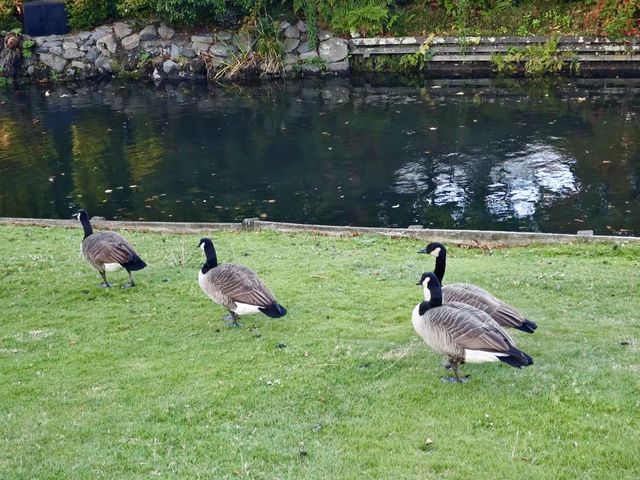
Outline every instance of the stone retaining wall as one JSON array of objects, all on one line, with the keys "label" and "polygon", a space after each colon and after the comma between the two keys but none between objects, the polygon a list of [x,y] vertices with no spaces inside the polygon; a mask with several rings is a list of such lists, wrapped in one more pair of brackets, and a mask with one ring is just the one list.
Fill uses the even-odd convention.
[{"label": "stone retaining wall", "polygon": [[[19,75],[36,81],[46,79],[87,79],[113,75],[134,76],[156,80],[193,80],[204,79],[214,71],[231,65],[243,55],[255,55],[255,39],[245,33],[225,31],[217,31],[194,34],[180,33],[163,24],[151,24],[140,30],[135,30],[132,23],[120,22],[110,25],[101,26],[92,31],[32,38],[22,35],[22,52],[26,41],[34,42],[34,48],[22,60]],[[332,32],[320,31],[318,48],[312,48],[308,39],[306,23],[299,21],[295,26],[283,21],[280,25],[284,55],[282,68],[276,71],[256,58],[258,74],[262,76],[286,76],[332,74],[344,74],[349,72],[347,40],[333,37]]]},{"label": "stone retaining wall", "polygon": [[[420,228],[387,228],[311,225],[262,221],[255,219],[246,219],[241,223],[201,223],[167,222],[107,221],[94,217],[91,221],[96,228],[102,230],[120,229],[147,232],[161,232],[181,234],[228,230],[272,230],[289,233],[304,232],[326,235],[349,236],[368,234],[376,234],[394,237],[408,237],[421,239],[425,241],[438,241],[474,247],[499,247],[522,246],[537,244],[602,243],[631,244],[640,243],[640,237],[631,237],[537,233],[469,230],[424,229]],[[82,228],[79,222],[74,220],[15,218],[0,217],[0,225],[52,227],[67,228]]]},{"label": "stone retaining wall", "polygon": [[[228,70],[242,58],[247,68],[238,69],[239,75],[269,77],[348,74],[352,68],[374,71],[390,71],[399,65],[385,59],[421,53],[424,72],[457,76],[478,73],[493,75],[496,70],[492,56],[547,43],[551,37],[433,37],[365,38],[342,39],[327,31],[319,31],[319,48],[311,48],[305,22],[299,21],[294,25],[282,21],[279,29],[284,54],[281,66],[263,61],[255,51],[257,41],[246,33],[226,31],[211,31],[194,34],[181,33],[163,24],[150,24],[137,31],[133,23],[123,22],[101,26],[92,31],[66,35],[30,38],[24,35],[15,46],[15,38],[0,35],[0,75],[26,78],[35,81],[97,78],[115,76],[133,77],[157,81],[218,79],[219,72]],[[640,75],[640,36],[618,41],[595,37],[563,36],[558,38],[557,55],[567,67],[580,65],[578,74],[588,76],[593,74],[621,76]],[[32,42],[33,48],[24,47]]]}]

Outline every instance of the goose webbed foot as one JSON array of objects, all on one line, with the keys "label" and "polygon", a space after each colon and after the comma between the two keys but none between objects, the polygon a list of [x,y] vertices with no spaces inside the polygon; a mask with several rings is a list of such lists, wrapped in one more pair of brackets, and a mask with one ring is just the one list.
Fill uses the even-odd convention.
[{"label": "goose webbed foot", "polygon": [[239,316],[233,312],[228,313],[230,314],[224,317],[224,319],[227,323],[228,326],[233,327],[240,327],[241,325],[238,321]]},{"label": "goose webbed foot", "polygon": [[131,271],[128,271],[128,280],[122,287],[123,289],[127,289],[135,286]]},{"label": "goose webbed foot", "polygon": [[107,282],[104,282],[98,285],[100,286],[98,287],[103,288],[109,288],[113,286],[111,284]]},{"label": "goose webbed foot", "polygon": [[461,376],[459,372],[459,367],[461,362],[457,359],[451,358],[450,356],[449,361],[449,363],[454,373],[455,377],[451,377],[450,381],[456,382],[459,383],[466,383],[468,380],[468,375],[466,376]]},{"label": "goose webbed foot", "polygon": [[469,378],[468,374],[467,376],[459,377],[454,376],[450,377],[445,377],[441,378],[442,382],[447,383],[467,383]]}]

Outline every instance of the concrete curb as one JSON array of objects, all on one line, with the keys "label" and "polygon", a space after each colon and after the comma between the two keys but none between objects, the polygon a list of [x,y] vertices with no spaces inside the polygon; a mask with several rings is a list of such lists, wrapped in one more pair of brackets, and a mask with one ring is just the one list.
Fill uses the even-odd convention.
[{"label": "concrete curb", "polygon": [[[340,236],[373,235],[377,234],[392,237],[404,237],[421,239],[427,241],[436,240],[461,245],[480,247],[495,247],[524,246],[534,244],[608,243],[640,243],[640,237],[633,237],[516,232],[470,230],[458,230],[403,228],[358,227],[313,225],[260,221],[256,219],[246,219],[241,223],[203,223],[169,222],[110,221],[93,219],[92,223],[98,230],[126,230],[144,232],[183,234],[217,231],[250,230],[270,230],[287,233],[301,232]],[[19,218],[0,217],[0,225],[70,228],[81,228],[80,223],[74,220]]]}]

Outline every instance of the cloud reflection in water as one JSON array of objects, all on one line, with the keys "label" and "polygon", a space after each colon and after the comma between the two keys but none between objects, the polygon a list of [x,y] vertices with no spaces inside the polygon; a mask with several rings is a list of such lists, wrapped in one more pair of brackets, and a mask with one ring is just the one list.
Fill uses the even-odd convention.
[{"label": "cloud reflection in water", "polygon": [[[423,196],[429,204],[440,206],[453,206],[454,210],[450,213],[453,220],[460,220],[475,194],[482,191],[489,191],[484,200],[489,212],[500,220],[515,218],[521,219],[533,216],[538,206],[551,204],[556,200],[578,193],[578,183],[572,171],[572,166],[575,162],[574,158],[563,153],[553,146],[538,143],[527,145],[523,151],[507,153],[502,159],[495,156],[450,153],[436,158],[409,162],[396,171],[394,189],[396,193],[418,195]],[[488,177],[484,178],[478,172],[482,171],[482,165],[492,165]]]},{"label": "cloud reflection in water", "polygon": [[492,182],[489,186],[490,194],[486,196],[485,202],[490,213],[502,219],[531,217],[539,204],[548,205],[559,199],[578,193],[578,184],[570,167],[575,163],[575,159],[562,153],[553,147],[545,144],[530,144],[524,151],[510,154],[505,161],[498,163],[491,169],[490,176]]}]

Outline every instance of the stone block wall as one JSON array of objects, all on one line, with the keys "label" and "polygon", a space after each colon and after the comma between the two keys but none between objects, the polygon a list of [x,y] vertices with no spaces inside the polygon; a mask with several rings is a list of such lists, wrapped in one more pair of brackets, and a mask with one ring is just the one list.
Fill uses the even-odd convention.
[{"label": "stone block wall", "polygon": [[250,74],[260,76],[303,76],[307,75],[344,74],[349,72],[347,40],[333,36],[331,32],[320,31],[318,48],[311,48],[305,22],[299,21],[294,25],[283,21],[280,26],[284,56],[278,69],[261,61],[255,50],[255,39],[245,33],[226,31],[209,31],[196,34],[181,33],[164,24],[150,24],[137,31],[131,22],[122,22],[101,26],[92,31],[80,32],[62,36],[22,37],[22,42],[33,41],[31,55],[23,55],[18,76],[36,81],[47,79],[76,79],[80,80],[112,76],[127,76],[151,79],[155,81],[170,80],[196,80],[214,76],[216,72],[236,62],[243,55],[255,56],[256,66]]}]

